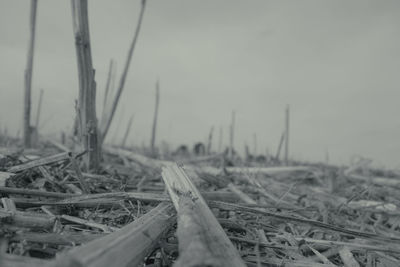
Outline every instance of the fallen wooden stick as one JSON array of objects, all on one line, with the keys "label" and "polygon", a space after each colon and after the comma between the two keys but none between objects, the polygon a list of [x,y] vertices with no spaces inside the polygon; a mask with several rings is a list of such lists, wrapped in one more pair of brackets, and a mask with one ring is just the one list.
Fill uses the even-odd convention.
[{"label": "fallen wooden stick", "polygon": [[158,160],[149,158],[144,156],[127,150],[114,148],[110,146],[104,146],[103,149],[104,151],[115,155],[127,157],[129,159],[139,163],[140,164],[146,167],[157,169],[159,169],[166,165],[171,164],[171,162],[167,161]]},{"label": "fallen wooden stick", "polygon": [[72,232],[74,233],[64,231],[61,233],[54,233],[32,232],[23,232],[19,232],[10,237],[10,241],[14,242],[18,242],[22,241],[39,243],[46,244],[68,246],[74,246],[89,242],[102,237],[106,235],[102,233],[94,233],[76,232]]},{"label": "fallen wooden stick", "polygon": [[209,206],[225,210],[230,210],[247,212],[259,214],[271,217],[278,219],[306,224],[323,229],[329,230],[341,233],[347,235],[354,236],[362,238],[371,239],[379,241],[383,241],[400,243],[400,238],[398,237],[386,236],[373,233],[359,231],[341,227],[333,225],[310,219],[292,216],[274,212],[271,212],[264,209],[248,207],[241,205],[216,201],[209,201]]},{"label": "fallen wooden stick", "polygon": [[0,186],[5,186],[6,182],[7,179],[10,178],[13,174],[14,176],[14,173],[4,172],[0,172]]},{"label": "fallen wooden stick", "polygon": [[166,203],[162,203],[138,219],[119,230],[108,235],[90,242],[82,246],[73,248],[66,255],[62,256],[49,266],[66,267],[80,266],[93,267],[103,267],[118,266],[122,267],[133,266],[138,266],[143,260],[152,250],[157,243],[162,234],[172,226],[175,220],[175,216],[171,205]]},{"label": "fallen wooden stick", "polygon": [[241,199],[244,203],[249,204],[257,204],[257,202],[255,201],[245,193],[242,191],[236,186],[232,183],[229,183],[227,187],[228,187],[230,191],[231,191],[236,195],[237,195],[239,199]]},{"label": "fallen wooden stick", "polygon": [[370,163],[371,165],[372,160],[368,159],[360,159],[358,162],[353,165],[349,167],[343,172],[346,176],[361,168],[368,166]]},{"label": "fallen wooden stick", "polygon": [[73,154],[67,152],[63,152],[58,154],[45,157],[30,161],[29,162],[18,165],[11,167],[6,171],[10,172],[14,172],[13,173],[29,169],[36,167],[53,163],[61,161],[68,160],[72,155]]},{"label": "fallen wooden stick", "polygon": [[294,236],[293,238],[297,240],[298,241],[305,241],[306,243],[315,244],[326,245],[327,247],[332,246],[343,246],[351,248],[352,251],[370,250],[371,251],[380,251],[384,252],[400,254],[400,247],[397,245],[392,244],[388,245],[383,245],[363,243],[359,242],[357,244],[356,240],[352,242],[335,241],[327,240],[322,240],[304,237],[298,237]]},{"label": "fallen wooden stick", "polygon": [[[45,244],[57,245],[68,246],[74,246],[83,244],[105,236],[107,233],[96,233],[83,231],[81,232],[76,231],[72,232],[64,231],[60,233],[49,233],[29,232],[23,231],[25,232],[18,232],[11,236],[10,241],[14,242],[18,242],[22,241],[38,243]],[[220,218],[218,220],[221,225],[226,228],[233,229],[237,231],[247,231],[241,225],[233,221],[228,219],[224,219]],[[231,236],[230,239],[235,240]],[[252,242],[257,242],[255,241],[249,241]]]},{"label": "fallen wooden stick", "polygon": [[[311,171],[311,168],[306,166],[287,166],[283,167],[266,167],[262,168],[256,167],[230,167],[226,168],[227,173],[246,174],[259,174],[274,175],[284,173],[302,171],[302,172]],[[113,148],[113,147],[106,146],[103,150],[111,154],[123,156],[140,164],[147,167],[154,168],[160,168],[173,164],[173,162],[148,158],[142,155],[129,151],[122,149]],[[221,170],[217,168],[206,166],[208,167],[201,167],[202,172],[214,175],[220,174]],[[201,168],[190,165],[185,167],[185,169],[199,169]]]},{"label": "fallen wooden stick", "polygon": [[19,227],[37,229],[51,229],[54,225],[55,221],[55,217],[46,214],[26,212],[16,211],[11,211],[4,209],[0,209],[0,221],[3,225],[12,227],[16,226]]},{"label": "fallen wooden stick", "polygon": [[191,180],[186,174],[183,169],[174,164],[163,168],[162,175],[172,201],[178,213],[178,225],[177,234],[179,242],[179,249],[180,255],[174,266],[178,267],[183,266],[230,266],[246,266],[235,248],[225,233],[223,229],[207,205],[200,193]]},{"label": "fallen wooden stick", "polygon": [[300,171],[304,172],[312,170],[309,167],[305,166],[289,166],[291,167],[285,166],[287,167],[265,167],[261,168],[255,167],[230,167],[226,168],[226,169],[228,173],[245,174],[257,174],[274,175],[282,173],[291,172],[296,172]]},{"label": "fallen wooden stick", "polygon": [[56,141],[52,139],[47,137],[41,136],[41,138],[45,140],[60,150],[66,152],[70,152],[70,149],[61,143]]},{"label": "fallen wooden stick", "polygon": [[1,200],[3,207],[6,211],[10,211],[12,212],[17,211],[15,203],[12,199],[8,198],[1,198]]},{"label": "fallen wooden stick", "polygon": [[207,161],[213,160],[219,158],[224,155],[221,153],[217,154],[211,155],[200,156],[195,158],[184,159],[180,162],[188,164],[191,163],[195,163]]},{"label": "fallen wooden stick", "polygon": [[0,254],[0,266],[3,267],[41,267],[48,263],[49,261],[47,260],[31,257],[22,256],[5,253],[1,253],[3,254]]},{"label": "fallen wooden stick", "polygon": [[119,228],[109,226],[94,222],[93,222],[76,217],[71,216],[67,215],[61,215],[61,217],[60,218],[65,220],[71,222],[87,226],[87,227],[96,228],[101,230],[105,233],[110,233],[114,231],[119,230]]},{"label": "fallen wooden stick", "polygon": [[54,198],[66,198],[76,196],[76,194],[61,193],[55,192],[50,192],[39,190],[30,189],[16,188],[0,186],[0,193],[5,194],[9,194],[13,195],[14,194],[19,195],[38,196]]},{"label": "fallen wooden stick", "polygon": [[[140,192],[115,192],[113,193],[107,193],[84,195],[74,196],[63,199],[59,201],[47,200],[36,200],[31,198],[27,199],[21,198],[12,198],[17,207],[39,207],[44,205],[49,206],[68,206],[72,205],[76,207],[96,207],[114,205],[119,205],[120,201],[125,199],[136,200],[151,203],[157,203],[170,200],[168,196],[154,193]],[[212,200],[217,201],[222,201],[236,203],[238,199],[232,192],[219,192],[202,192],[203,197],[208,201]]]},{"label": "fallen wooden stick", "polygon": [[339,254],[344,264],[344,266],[349,267],[360,267],[359,263],[355,260],[353,255],[349,248],[345,247],[343,247],[343,248],[339,250]]},{"label": "fallen wooden stick", "polygon": [[346,176],[349,178],[355,180],[364,181],[362,182],[377,184],[375,185],[399,187],[400,185],[400,180],[396,179],[397,178],[378,177],[367,177],[362,175],[356,174],[350,174]]}]

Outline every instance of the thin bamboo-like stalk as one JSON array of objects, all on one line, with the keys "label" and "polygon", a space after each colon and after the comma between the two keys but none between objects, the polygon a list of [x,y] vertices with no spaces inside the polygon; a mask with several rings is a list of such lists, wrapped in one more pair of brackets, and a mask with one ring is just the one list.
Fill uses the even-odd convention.
[{"label": "thin bamboo-like stalk", "polygon": [[128,123],[124,136],[121,143],[121,147],[125,147],[126,141],[129,135],[131,128],[132,123],[133,121],[134,115],[132,115],[129,120]]},{"label": "thin bamboo-like stalk", "polygon": [[257,145],[258,147],[257,142],[257,136],[255,132],[253,135],[253,142],[254,148],[253,153],[255,158],[257,155]]},{"label": "thin bamboo-like stalk", "polygon": [[287,105],[286,109],[285,126],[285,164],[288,165],[289,163],[289,118],[290,114],[289,105]]},{"label": "thin bamboo-like stalk", "polygon": [[[114,131],[111,141],[112,144],[117,144],[118,136],[120,132],[120,130],[122,123],[124,115],[125,110],[124,107],[122,107],[117,124],[117,125]],[[106,140],[103,140],[103,144],[104,142]]]},{"label": "thin bamboo-like stalk", "polygon": [[281,136],[277,151],[275,158],[277,160],[279,160],[280,155],[282,146],[285,138],[285,132],[283,132]]},{"label": "thin bamboo-like stalk", "polygon": [[232,111],[232,119],[230,127],[230,141],[229,158],[233,159],[234,147],[234,136],[235,120],[235,111]]},{"label": "thin bamboo-like stalk", "polygon": [[108,73],[106,85],[105,89],[105,93],[103,101],[103,111],[105,110],[108,98],[109,91],[110,87],[111,78],[113,73],[114,73],[114,63],[113,59],[111,59],[109,65],[109,71]]},{"label": "thin bamboo-like stalk", "polygon": [[107,109],[109,101],[109,97],[111,81],[112,78],[115,73],[114,68],[114,63],[113,59],[111,59],[109,65],[109,69],[106,84],[104,96],[103,101],[103,106],[102,110],[101,121],[100,125],[102,125],[104,124],[106,119],[107,119],[107,114],[108,110]]},{"label": "thin bamboo-like stalk", "polygon": [[25,80],[24,103],[24,112],[23,135],[23,141],[25,147],[31,147],[31,127],[30,123],[31,107],[31,94],[32,78],[33,66],[34,54],[35,38],[36,22],[37,0],[31,0],[30,17],[30,35],[29,40],[27,60],[27,64],[25,72]]},{"label": "thin bamboo-like stalk", "polygon": [[219,133],[218,149],[218,153],[221,153],[222,151],[223,134],[223,130],[222,126],[220,126]]},{"label": "thin bamboo-like stalk", "polygon": [[212,142],[214,129],[214,126],[212,126],[209,133],[207,146],[206,150],[206,154],[209,155],[210,155],[211,151]]},{"label": "thin bamboo-like stalk", "polygon": [[155,146],[156,131],[158,114],[159,104],[159,94],[160,96],[159,80],[157,80],[156,85],[155,103],[155,107],[153,123],[152,129],[151,144],[150,143],[151,150],[153,155],[155,155]]},{"label": "thin bamboo-like stalk", "polygon": [[101,135],[102,133],[102,140],[104,141],[108,132],[115,113],[117,108],[120,97],[123,90],[127,75],[132,57],[135,46],[138,38],[142,22],[146,4],[146,0],[142,0],[141,5],[141,9],[139,17],[137,26],[135,32],[134,37],[129,50],[128,53],[124,68],[119,84],[110,112],[105,124],[103,125],[102,126]]},{"label": "thin bamboo-like stalk", "polygon": [[43,96],[43,92],[44,92],[42,88],[40,91],[40,93],[39,100],[37,109],[36,118],[35,127],[38,131],[39,126],[39,122],[40,118],[41,108]]}]

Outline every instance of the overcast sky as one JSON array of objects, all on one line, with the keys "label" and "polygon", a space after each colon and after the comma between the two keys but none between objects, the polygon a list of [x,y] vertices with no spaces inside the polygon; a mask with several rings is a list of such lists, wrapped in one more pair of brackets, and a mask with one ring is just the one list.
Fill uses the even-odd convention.
[{"label": "overcast sky", "polygon": [[[400,1],[376,1],[357,0],[349,1],[232,1],[149,0],[142,28],[118,111],[108,140],[120,140],[130,115],[135,114],[132,132],[128,143],[149,144],[154,105],[155,80],[160,79],[161,97],[157,143],[164,139],[174,145],[205,140],[212,125],[216,126],[214,148],[217,143],[219,127],[223,127],[224,139],[228,144],[228,128],[232,109],[237,113],[235,147],[242,152],[245,141],[253,148],[253,133],[257,135],[259,153],[265,153],[267,148],[275,154],[284,124],[284,109],[287,103],[291,105],[291,154],[295,159],[310,160],[323,160],[328,150],[332,162],[345,163],[354,155],[362,155],[373,158],[377,164],[400,167],[400,107]],[[41,87],[45,92],[42,112],[43,132],[54,133],[71,128],[74,115],[74,102],[78,93],[77,69],[72,28],[70,1],[38,0],[37,34],[33,76],[33,118]],[[14,134],[21,128],[24,75],[27,51],[30,1],[2,0],[0,4],[0,124]],[[118,81],[137,21],[140,5],[140,0],[93,0],[88,2],[93,62],[96,73],[98,104],[102,102],[110,58],[117,60]],[[101,115],[101,104],[96,112]]]}]

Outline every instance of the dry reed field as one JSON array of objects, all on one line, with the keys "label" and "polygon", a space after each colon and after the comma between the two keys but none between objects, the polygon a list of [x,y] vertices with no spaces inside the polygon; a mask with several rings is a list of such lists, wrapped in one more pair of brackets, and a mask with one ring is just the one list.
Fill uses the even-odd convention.
[{"label": "dry reed field", "polygon": [[[0,267],[109,267],[113,266],[194,267],[274,266],[297,267],[347,266],[390,267],[400,266],[400,171],[392,169],[376,169],[368,157],[356,157],[350,164],[339,166],[326,161],[317,163],[295,160],[290,153],[291,110],[288,105],[284,111],[284,128],[275,153],[257,153],[257,136],[253,135],[254,149],[246,145],[244,156],[239,153],[234,140],[239,128],[236,124],[236,110],[231,113],[228,146],[223,146],[222,135],[211,127],[206,141],[189,146],[183,144],[174,150],[169,144],[157,144],[161,82],[155,82],[154,112],[152,116],[150,143],[140,146],[128,145],[134,116],[130,117],[123,131],[123,137],[116,145],[105,142],[125,87],[136,44],[140,42],[141,26],[146,13],[146,0],[141,1],[137,24],[134,29],[120,77],[115,77],[115,61],[110,61],[106,85],[97,85],[92,59],[87,0],[71,0],[73,35],[71,45],[75,48],[79,84],[72,131],[53,136],[41,133],[39,125],[44,94],[41,90],[36,117],[32,123],[31,98],[37,12],[39,0],[30,0],[28,57],[24,77],[23,129],[21,138],[9,134],[6,128],[0,130]],[[104,89],[104,99],[96,99],[96,92]],[[101,114],[96,114],[96,101],[102,104]],[[117,80],[115,88],[111,86],[113,78]]]}]

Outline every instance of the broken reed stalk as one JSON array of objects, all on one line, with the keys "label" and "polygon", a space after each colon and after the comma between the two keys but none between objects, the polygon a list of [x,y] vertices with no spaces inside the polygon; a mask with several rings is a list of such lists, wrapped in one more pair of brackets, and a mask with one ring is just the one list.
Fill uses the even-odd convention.
[{"label": "broken reed stalk", "polygon": [[281,150],[285,137],[285,132],[283,132],[281,136],[277,151],[275,158],[275,159],[279,161],[279,157],[280,157]]},{"label": "broken reed stalk", "polygon": [[35,127],[38,132],[39,125],[39,122],[40,118],[41,108],[43,96],[43,92],[44,92],[42,88],[40,91],[40,93],[39,100],[37,109],[36,118]]},{"label": "broken reed stalk", "polygon": [[175,164],[163,168],[162,176],[172,201],[178,213],[178,224],[177,233],[179,244],[179,257],[174,265],[175,267],[188,266],[186,267],[203,266],[217,266],[221,267],[246,266],[242,260],[238,252],[233,245],[205,201],[201,194],[182,168]]},{"label": "broken reed stalk", "polygon": [[109,99],[109,95],[110,89],[111,79],[114,73],[114,63],[113,59],[111,59],[109,65],[109,69],[106,84],[104,96],[103,101],[103,105],[101,119],[100,125],[103,125],[105,122],[108,110],[107,110]]},{"label": "broken reed stalk", "polygon": [[285,164],[288,165],[289,163],[289,124],[290,108],[288,104],[286,108],[285,125],[285,156],[284,161],[285,159]]},{"label": "broken reed stalk", "polygon": [[222,148],[223,134],[223,129],[221,125],[219,131],[219,136],[218,149],[218,153],[221,153],[222,152]]},{"label": "broken reed stalk", "polygon": [[257,136],[255,132],[253,135],[253,142],[254,148],[253,153],[256,158],[257,152]]},{"label": "broken reed stalk", "polygon": [[107,104],[108,97],[110,88],[110,84],[112,75],[114,73],[113,69],[114,63],[113,59],[111,59],[109,65],[109,70],[108,74],[107,79],[105,90],[105,93],[103,101],[103,112],[105,111]]},{"label": "broken reed stalk", "polygon": [[31,147],[31,127],[30,123],[31,105],[31,96],[32,78],[33,66],[34,54],[35,38],[36,22],[37,0],[31,0],[30,17],[30,33],[28,49],[27,62],[25,73],[25,80],[24,103],[24,109],[23,132],[23,141],[25,147]]},{"label": "broken reed stalk", "polygon": [[142,22],[146,4],[146,0],[142,0],[141,5],[141,9],[138,21],[133,40],[129,49],[124,68],[114,100],[113,100],[111,109],[107,118],[106,123],[102,126],[101,133],[103,142],[104,141],[108,132],[115,113],[126,79],[129,68],[133,53],[139,34]]},{"label": "broken reed stalk", "polygon": [[209,155],[210,155],[211,151],[212,142],[214,129],[214,126],[212,126],[209,133],[207,146],[206,150],[206,154]]},{"label": "broken reed stalk", "polygon": [[132,115],[129,120],[128,123],[124,136],[121,143],[121,147],[125,147],[127,139],[129,135],[131,128],[132,123],[133,121],[134,115]]},{"label": "broken reed stalk", "polygon": [[249,159],[250,155],[249,148],[246,142],[245,145],[245,159]]},{"label": "broken reed stalk", "polygon": [[229,158],[231,159],[233,158],[234,148],[234,136],[235,120],[235,111],[232,111],[232,119],[230,127],[230,143],[229,154]]},{"label": "broken reed stalk", "polygon": [[88,15],[88,0],[71,0],[74,33],[79,79],[79,98],[78,103],[80,115],[80,125],[79,138],[87,152],[85,159],[86,167],[89,169],[97,169],[100,161],[100,151],[98,131],[97,127],[96,108],[96,93],[95,70],[93,69],[92,62],[90,39]]},{"label": "broken reed stalk", "polygon": [[152,155],[154,156],[156,155],[155,146],[154,148],[155,143],[156,133],[157,122],[159,105],[159,97],[160,93],[159,84],[159,80],[157,80],[156,85],[155,103],[155,107],[153,123],[152,129],[151,144],[150,144]]},{"label": "broken reed stalk", "polygon": [[116,144],[117,143],[118,135],[120,133],[120,129],[122,124],[123,119],[125,110],[124,107],[122,107],[119,118],[118,119],[117,125],[115,130],[114,132],[111,140],[112,144]]},{"label": "broken reed stalk", "polygon": [[144,215],[119,230],[100,238],[94,240],[82,246],[76,247],[47,266],[69,267],[76,266],[99,267],[119,266],[123,267],[134,266],[138,266],[150,252],[154,249],[163,233],[169,229],[174,224],[175,216],[172,206],[166,203],[162,203]]}]

